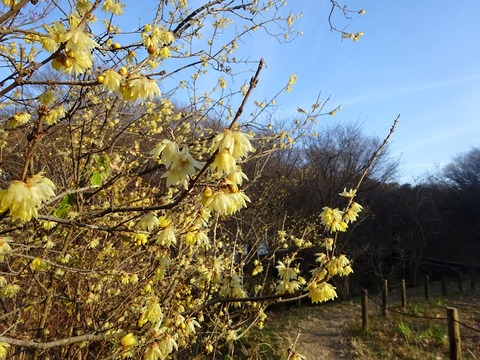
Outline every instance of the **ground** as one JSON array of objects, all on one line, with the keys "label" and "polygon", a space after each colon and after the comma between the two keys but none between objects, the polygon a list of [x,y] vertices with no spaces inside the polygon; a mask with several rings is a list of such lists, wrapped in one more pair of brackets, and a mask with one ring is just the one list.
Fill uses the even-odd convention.
[{"label": "ground", "polygon": [[[285,329],[282,333],[280,342],[287,347],[294,343],[299,331],[298,338],[295,349],[309,360],[324,359],[347,359],[356,360],[363,359],[361,344],[358,344],[350,338],[344,337],[345,330],[352,326],[352,324],[361,323],[361,309],[359,304],[352,302],[341,302],[343,303],[329,304],[321,306],[311,306],[288,310],[288,319],[285,325]],[[270,315],[273,319],[285,316],[283,312],[276,312]]]}]

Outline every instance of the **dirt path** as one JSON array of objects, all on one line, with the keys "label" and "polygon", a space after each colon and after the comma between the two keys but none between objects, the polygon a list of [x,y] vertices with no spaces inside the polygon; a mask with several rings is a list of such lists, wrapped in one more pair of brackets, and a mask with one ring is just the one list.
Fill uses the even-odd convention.
[{"label": "dirt path", "polygon": [[360,306],[351,302],[345,302],[330,306],[318,306],[289,310],[288,319],[282,337],[283,342],[287,348],[295,341],[298,331],[301,331],[295,349],[309,360],[352,359],[356,360],[363,359],[361,349],[356,346],[356,344],[342,334],[345,329],[359,321],[361,312]]}]

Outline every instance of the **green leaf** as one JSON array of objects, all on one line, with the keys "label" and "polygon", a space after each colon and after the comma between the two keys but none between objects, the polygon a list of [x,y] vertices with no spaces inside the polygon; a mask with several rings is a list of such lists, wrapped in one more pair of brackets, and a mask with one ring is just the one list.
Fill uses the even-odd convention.
[{"label": "green leaf", "polygon": [[101,173],[97,171],[94,171],[91,178],[90,182],[92,186],[101,186],[103,181],[103,177]]},{"label": "green leaf", "polygon": [[62,200],[59,205],[58,207],[54,212],[54,216],[61,218],[67,217],[66,216],[70,210],[71,206],[75,203],[75,196],[73,195],[66,195]]}]

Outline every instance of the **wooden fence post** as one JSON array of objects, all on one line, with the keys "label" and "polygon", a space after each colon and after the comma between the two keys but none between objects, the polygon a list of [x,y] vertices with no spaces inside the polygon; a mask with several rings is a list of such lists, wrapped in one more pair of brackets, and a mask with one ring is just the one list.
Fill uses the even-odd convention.
[{"label": "wooden fence post", "polygon": [[446,307],[447,315],[447,320],[448,332],[450,355],[450,360],[462,360],[461,348],[460,329],[459,331],[458,314],[457,309],[452,307]]},{"label": "wooden fence post", "polygon": [[364,331],[368,331],[369,329],[368,309],[368,290],[364,289],[362,291],[361,305],[362,307],[362,328]]},{"label": "wooden fence post", "polygon": [[407,304],[406,289],[406,284],[405,279],[402,279],[401,284],[401,307],[405,309]]},{"label": "wooden fence post", "polygon": [[382,313],[385,317],[387,313],[388,295],[388,281],[386,278],[384,281],[384,286],[382,292]]},{"label": "wooden fence post", "polygon": [[425,275],[425,298],[428,302],[430,299],[430,286],[429,275]]},{"label": "wooden fence post", "polygon": [[442,280],[442,294],[443,296],[447,296],[447,284],[446,277],[447,276],[443,275]]}]

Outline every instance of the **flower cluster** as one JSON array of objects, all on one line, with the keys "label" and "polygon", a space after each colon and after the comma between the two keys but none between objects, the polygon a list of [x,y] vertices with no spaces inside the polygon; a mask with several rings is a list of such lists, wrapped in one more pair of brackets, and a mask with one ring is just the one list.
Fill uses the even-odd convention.
[{"label": "flower cluster", "polygon": [[247,202],[250,202],[250,198],[245,193],[241,191],[233,184],[228,184],[227,186],[223,186],[217,191],[213,191],[209,186],[203,191],[202,202],[205,208],[216,211],[219,215],[231,215],[247,206]]},{"label": "flower cluster", "polygon": [[277,269],[280,279],[278,280],[277,291],[278,294],[285,294],[287,293],[292,294],[301,288],[300,287],[306,283],[304,278],[297,275],[301,272],[298,266],[290,267],[292,260],[293,259],[289,258],[284,261],[286,262],[278,261]]},{"label": "flower cluster", "polygon": [[31,115],[25,112],[20,112],[15,114],[8,120],[7,125],[8,127],[13,129],[25,124],[29,122],[31,118]]},{"label": "flower cluster", "polygon": [[[70,23],[71,28],[67,30],[64,24],[58,21],[51,27],[47,25],[45,27],[51,39],[57,44],[56,48],[57,48],[62,44],[64,44],[64,51],[52,60],[52,66],[55,70],[74,75],[82,74],[93,65],[92,54],[92,50],[100,46],[87,34],[86,31],[74,25],[78,20],[71,16]],[[55,48],[47,48],[45,49],[51,51],[51,50],[56,51]]]},{"label": "flower cluster", "polygon": [[161,27],[149,25],[146,25],[142,34],[143,44],[151,57],[159,57],[165,59],[171,56],[170,46],[175,39],[173,33]]},{"label": "flower cluster", "polygon": [[40,174],[36,174],[29,178],[25,182],[17,180],[11,182],[8,188],[0,191],[0,214],[8,210],[12,220],[30,221],[32,217],[37,218],[39,209],[42,203],[54,196],[55,186],[52,181]]},{"label": "flower cluster", "polygon": [[179,184],[184,186],[184,188],[188,188],[188,182],[191,176],[199,169],[203,167],[203,163],[195,160],[190,154],[187,146],[183,146],[180,150],[176,143],[169,140],[164,140],[154,148],[150,153],[152,155],[159,158],[159,162],[166,166],[167,170],[162,176],[167,178],[167,186],[175,185]]},{"label": "flower cluster", "polygon": [[215,137],[213,140],[213,150],[218,152],[214,161],[211,166],[212,170],[219,173],[228,175],[234,173],[238,169],[236,165],[238,161],[247,156],[249,152],[255,151],[250,141],[252,138],[251,136],[234,130],[226,129]]}]

